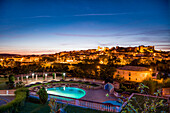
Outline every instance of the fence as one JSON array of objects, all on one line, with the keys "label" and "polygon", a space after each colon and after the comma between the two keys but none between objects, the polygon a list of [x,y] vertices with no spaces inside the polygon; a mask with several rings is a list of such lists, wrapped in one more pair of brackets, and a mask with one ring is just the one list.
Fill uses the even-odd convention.
[{"label": "fence", "polygon": [[55,98],[57,102],[59,102],[63,103],[77,106],[82,107],[93,109],[98,110],[110,112],[120,112],[121,110],[121,106],[104,103],[91,101],[88,100],[78,99],[67,97],[60,96],[58,95],[54,95],[50,94],[50,98]]},{"label": "fence", "polygon": [[14,94],[15,90],[0,90],[0,96],[14,96],[15,94],[15,92]]}]

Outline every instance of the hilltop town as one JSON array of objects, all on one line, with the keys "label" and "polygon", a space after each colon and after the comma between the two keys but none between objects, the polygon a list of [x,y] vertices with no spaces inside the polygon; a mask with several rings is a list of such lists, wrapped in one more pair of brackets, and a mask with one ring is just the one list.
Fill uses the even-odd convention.
[{"label": "hilltop town", "polygon": [[128,65],[134,63],[136,63],[136,65],[150,65],[151,63],[155,63],[162,60],[166,61],[170,60],[170,52],[166,52],[156,51],[154,48],[154,46],[149,46],[129,47],[118,47],[120,46],[113,47],[109,49],[108,47],[101,47],[99,45],[97,49],[80,50],[74,51],[65,51],[54,54],[40,55],[12,55],[8,54],[4,55],[0,55],[0,65],[3,66],[7,67],[11,67],[15,66],[15,62],[20,62],[22,66],[23,65],[28,65],[37,62],[43,62],[44,66],[51,66],[53,62],[54,63],[65,63],[72,64],[85,63],[92,64],[97,60],[99,60],[99,64],[105,64],[111,63],[115,65]]},{"label": "hilltop town", "polygon": [[[97,70],[100,70],[100,66],[109,65],[117,68],[117,70],[113,77],[114,77],[118,74],[119,74],[124,78],[129,81],[133,81],[140,82],[148,77],[158,78],[165,77],[164,75],[168,76],[170,72],[169,69],[170,52],[166,52],[156,51],[153,46],[142,46],[144,45],[137,47],[118,47],[120,46],[110,48],[106,47],[100,47],[99,45],[97,49],[93,49],[74,51],[65,51],[54,54],[42,55],[12,55],[0,56],[0,67],[4,69],[0,72],[2,74],[6,73],[4,70],[5,67],[8,71],[9,70],[15,67],[17,71],[18,70],[21,70],[19,71],[14,74],[24,73],[28,73],[28,71],[21,72],[23,70],[19,68],[21,67],[28,66],[32,67],[36,65],[39,67],[35,70],[36,69],[28,70],[33,72],[40,71],[41,71],[45,69],[49,71],[55,70],[62,71],[69,71],[71,74],[73,70],[77,69],[75,67],[82,65],[81,64],[97,66]],[[96,75],[97,74],[92,72],[94,71],[88,71],[88,74]],[[123,66],[125,66],[123,68],[119,68]],[[128,75],[131,74],[131,77]],[[156,76],[159,75],[159,77]]]}]

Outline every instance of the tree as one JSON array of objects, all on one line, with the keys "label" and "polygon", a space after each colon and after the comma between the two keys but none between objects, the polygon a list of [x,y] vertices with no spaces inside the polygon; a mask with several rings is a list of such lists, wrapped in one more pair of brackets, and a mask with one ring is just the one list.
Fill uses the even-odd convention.
[{"label": "tree", "polygon": [[9,75],[9,79],[8,77],[9,81],[8,83],[7,81],[8,86],[10,89],[14,88],[15,79],[14,75]]},{"label": "tree", "polygon": [[117,70],[115,68],[109,65],[103,65],[105,66],[101,66],[100,69],[100,78],[101,80],[105,80],[105,82],[113,82],[113,78],[114,72]]},{"label": "tree", "polygon": [[46,90],[44,86],[36,93],[39,95],[40,102],[41,104],[45,104],[46,103],[48,99],[48,95]]},{"label": "tree", "polygon": [[9,75],[9,81],[10,83],[14,83],[15,82],[15,78],[14,75]]},{"label": "tree", "polygon": [[142,82],[143,84],[149,87],[148,92],[150,94],[154,94],[154,93],[156,89],[157,81],[152,80],[152,78],[146,78],[148,79],[144,79]]}]

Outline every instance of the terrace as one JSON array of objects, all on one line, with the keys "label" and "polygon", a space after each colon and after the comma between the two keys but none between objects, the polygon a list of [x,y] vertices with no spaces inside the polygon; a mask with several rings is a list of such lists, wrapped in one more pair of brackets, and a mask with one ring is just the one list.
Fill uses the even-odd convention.
[{"label": "terrace", "polygon": [[[53,97],[60,97],[70,99],[72,99],[72,101],[67,101],[59,99],[57,99],[58,102],[67,103],[70,105],[72,105],[80,107],[89,108],[104,111],[115,112],[119,112],[121,108],[121,105],[119,104],[114,105],[114,102],[117,103],[118,98],[113,94],[110,94],[109,93],[109,91],[104,89],[104,86],[105,82],[100,80],[91,79],[81,78],[69,77],[65,77],[65,73],[55,72],[50,72],[46,73],[34,73],[17,75],[16,78],[16,82],[21,82],[25,83],[25,86],[29,88],[30,92],[30,96],[33,97],[38,98],[38,95],[35,93],[43,86],[41,85],[45,86],[46,90],[47,88],[60,87],[71,87],[83,89],[86,93],[81,99],[77,99],[69,97],[65,97],[61,95],[53,95]],[[63,76],[56,76],[56,74],[59,74]],[[108,101],[111,102],[109,101],[113,102],[111,105],[111,103],[107,103]],[[107,93],[110,96],[106,96]],[[51,97],[48,99],[52,98],[52,96],[48,96]],[[53,94],[48,94],[51,95]]]},{"label": "terrace", "polygon": [[[38,100],[39,98],[36,93],[43,85],[47,90],[47,94],[48,92],[48,88],[53,88],[60,87],[64,89],[66,88],[64,87],[79,88],[86,92],[84,96],[79,98],[77,98],[69,97],[57,94],[49,94],[48,93],[49,97],[48,99],[53,98],[55,98],[57,103],[68,104],[69,108],[67,106],[67,109],[73,108],[81,110],[84,109],[84,111],[89,110],[93,111],[98,110],[102,112],[120,112],[125,105],[126,107],[126,101],[124,101],[124,104],[118,102],[119,98],[121,98],[118,94],[118,93],[114,91],[114,85],[109,83],[104,85],[104,81],[92,79],[69,77],[58,76],[58,78],[55,73],[53,77],[51,71],[50,73],[46,74],[45,72],[45,77],[41,76],[37,76],[44,73],[36,73],[35,77],[34,79],[34,74],[17,75],[16,83],[21,81],[27,84],[24,86],[26,87],[30,90],[30,94],[29,98],[33,100]],[[5,96],[13,96],[14,94],[14,90],[1,90],[1,95]],[[28,107],[27,105],[35,103],[26,102],[26,107]],[[4,101],[1,103],[5,104],[11,101]],[[134,94],[129,97],[130,100]],[[49,109],[46,105],[46,108],[49,112]],[[64,75],[66,74],[60,73]]]}]

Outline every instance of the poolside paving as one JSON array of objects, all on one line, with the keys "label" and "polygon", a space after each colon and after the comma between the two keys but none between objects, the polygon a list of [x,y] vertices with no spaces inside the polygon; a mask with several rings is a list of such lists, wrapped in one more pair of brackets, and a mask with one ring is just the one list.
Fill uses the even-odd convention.
[{"label": "poolside paving", "polygon": [[109,95],[109,97],[106,96],[107,92],[108,94],[110,93],[106,90],[102,89],[96,89],[94,90],[92,89],[87,90],[83,89],[86,91],[86,95],[80,99],[87,100],[98,102],[102,102],[109,101],[109,100],[114,101],[118,99],[112,95]]},{"label": "poolside paving", "polygon": [[0,106],[6,104],[16,98],[14,97],[16,96],[0,96]]}]

